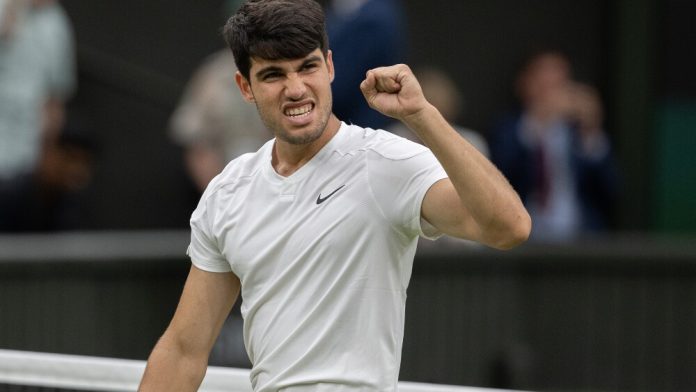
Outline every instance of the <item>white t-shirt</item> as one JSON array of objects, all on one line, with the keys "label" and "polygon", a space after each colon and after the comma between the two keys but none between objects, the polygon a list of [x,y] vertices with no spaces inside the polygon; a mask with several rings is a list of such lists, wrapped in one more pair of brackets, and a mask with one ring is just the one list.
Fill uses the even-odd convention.
[{"label": "white t-shirt", "polygon": [[254,391],[395,391],[397,386],[402,345],[406,291],[410,277],[418,236],[434,237],[433,226],[421,223],[421,202],[430,186],[447,175],[428,148],[381,130],[365,129],[343,123],[338,133],[307,163],[289,177],[279,176],[271,166],[272,140],[255,153],[244,155],[233,161],[209,185],[191,219],[192,236],[188,254],[199,269],[216,272],[233,271],[241,280],[242,308],[245,345],[253,366],[250,377]]}]

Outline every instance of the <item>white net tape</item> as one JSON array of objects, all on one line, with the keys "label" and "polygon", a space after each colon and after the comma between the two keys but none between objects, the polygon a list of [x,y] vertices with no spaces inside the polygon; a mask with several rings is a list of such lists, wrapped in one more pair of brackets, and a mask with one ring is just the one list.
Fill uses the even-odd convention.
[{"label": "white net tape", "polygon": [[[145,367],[144,361],[44,353],[8,350],[0,350],[0,384],[6,384],[48,387],[93,391],[136,391]],[[209,367],[199,392],[251,392],[248,370],[218,367]],[[407,382],[401,381],[399,385],[399,392],[493,392],[501,390]]]}]

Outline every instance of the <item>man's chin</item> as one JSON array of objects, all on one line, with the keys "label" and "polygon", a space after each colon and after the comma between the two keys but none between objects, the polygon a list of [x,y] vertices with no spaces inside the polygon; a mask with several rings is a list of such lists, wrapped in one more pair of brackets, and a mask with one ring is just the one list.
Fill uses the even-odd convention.
[{"label": "man's chin", "polygon": [[327,127],[328,121],[324,122],[326,123],[310,125],[311,128],[291,131],[284,130],[277,135],[278,138],[287,143],[294,145],[307,145],[319,139],[322,135]]},{"label": "man's chin", "polygon": [[315,141],[320,138],[323,133],[323,129],[321,130],[306,134],[302,135],[292,135],[287,132],[283,132],[278,135],[278,138],[287,143],[294,145],[304,145],[309,144]]}]

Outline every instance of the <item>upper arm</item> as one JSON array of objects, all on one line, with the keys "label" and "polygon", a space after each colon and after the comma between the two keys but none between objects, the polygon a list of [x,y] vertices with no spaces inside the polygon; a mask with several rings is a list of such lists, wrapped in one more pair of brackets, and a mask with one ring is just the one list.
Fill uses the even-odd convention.
[{"label": "upper arm", "polygon": [[462,204],[453,184],[449,178],[445,178],[436,182],[429,188],[424,197],[421,207],[421,217],[441,232],[448,235],[460,238],[478,241],[480,240],[480,229],[470,213]]},{"label": "upper arm", "polygon": [[216,339],[223,324],[238,296],[240,288],[240,281],[234,273],[230,272],[223,273],[207,272],[192,265],[177,309],[165,336],[174,341],[184,353],[195,355],[203,355],[207,357]]}]

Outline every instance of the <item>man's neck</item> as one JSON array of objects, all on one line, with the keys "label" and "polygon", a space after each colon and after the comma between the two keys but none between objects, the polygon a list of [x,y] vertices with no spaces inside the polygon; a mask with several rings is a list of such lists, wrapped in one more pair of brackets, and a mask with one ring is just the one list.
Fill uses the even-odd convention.
[{"label": "man's neck", "polygon": [[317,139],[307,144],[297,145],[286,142],[276,138],[272,154],[272,166],[277,173],[282,176],[287,177],[293,174],[313,158],[337,133],[340,127],[340,121],[332,114],[322,135]]}]

